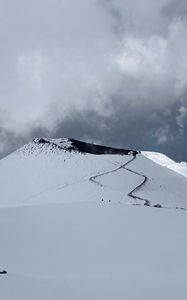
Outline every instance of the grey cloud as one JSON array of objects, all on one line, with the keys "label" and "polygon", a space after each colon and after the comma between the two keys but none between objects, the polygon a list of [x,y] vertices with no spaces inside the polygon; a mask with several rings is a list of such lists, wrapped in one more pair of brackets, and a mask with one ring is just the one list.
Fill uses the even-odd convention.
[{"label": "grey cloud", "polygon": [[186,0],[181,0],[179,1],[175,0],[171,0],[173,1],[169,1],[169,3],[163,7],[162,12],[163,14],[169,18],[187,18],[187,4]]},{"label": "grey cloud", "polygon": [[20,0],[10,1],[2,1],[0,3],[0,35],[1,39],[0,58],[1,67],[0,72],[0,128],[1,146],[0,151],[2,156],[36,136],[51,136],[55,137],[68,136],[112,145],[161,151],[177,159],[187,159],[185,153],[187,129],[186,118],[187,96],[187,43],[186,2],[182,0],[178,3],[174,0],[90,0],[48,1],[40,0],[27,3]]},{"label": "grey cloud", "polygon": [[[130,101],[124,104],[120,101],[116,106],[116,99],[113,100],[113,112],[112,116],[100,116],[97,111],[89,110],[89,109],[82,112],[74,111],[59,123],[57,129],[53,132],[52,136],[57,138],[64,136],[80,139],[91,142],[105,144],[105,145],[135,149],[160,151],[178,160],[186,159],[187,139],[187,116],[183,121],[183,129],[180,128],[177,123],[177,118],[180,114],[179,107],[175,102],[168,110],[169,107],[153,109],[150,106],[144,107],[143,111],[140,106],[138,110],[134,110]],[[41,131],[39,134],[36,130],[34,135],[41,136]]]},{"label": "grey cloud", "polygon": [[18,136],[15,136],[13,133],[3,129],[4,128],[0,128],[0,138],[1,142],[0,147],[0,159],[22,146],[22,145],[28,141],[26,138]]}]

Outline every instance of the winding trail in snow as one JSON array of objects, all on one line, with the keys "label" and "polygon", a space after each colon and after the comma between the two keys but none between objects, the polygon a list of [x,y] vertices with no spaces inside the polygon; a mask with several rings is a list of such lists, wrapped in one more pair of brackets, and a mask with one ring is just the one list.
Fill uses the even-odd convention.
[{"label": "winding trail in snow", "polygon": [[144,201],[144,205],[148,206],[152,206],[151,205],[150,201],[144,198],[134,195],[134,193],[141,189],[145,183],[146,183],[148,179],[147,176],[144,175],[126,167],[127,165],[136,159],[136,157],[132,157],[134,158],[131,160],[122,167],[123,168],[132,173],[142,177],[143,179],[142,183],[141,183],[137,186],[131,191],[128,194],[128,196],[132,198],[137,200]]},{"label": "winding trail in snow", "polygon": [[105,175],[113,173],[121,169],[124,169],[130,172],[142,177],[143,179],[142,183],[137,186],[131,191],[128,194],[128,196],[134,199],[139,200],[144,202],[144,205],[151,206],[151,204],[149,200],[142,198],[138,196],[134,195],[134,193],[141,189],[145,183],[146,183],[148,179],[147,176],[144,175],[132,170],[128,168],[127,169],[127,164],[128,165],[136,159],[136,157],[131,158],[129,161],[115,169],[90,177],[89,180],[95,183],[101,187],[103,187],[103,186],[100,182],[96,180],[97,178]]},{"label": "winding trail in snow", "polygon": [[[131,169],[127,168],[127,164],[128,165],[133,162],[136,158],[136,156],[134,156],[134,157],[124,164],[110,171],[105,172],[91,177],[88,179],[101,187],[105,186],[103,185],[98,181],[96,179],[99,177],[109,174],[113,173],[121,169],[124,169],[132,173],[142,177],[143,179],[142,183],[141,183],[128,193],[128,196],[134,199],[135,200],[143,201],[145,206],[147,206],[155,208],[165,208],[169,209],[170,208],[172,209],[172,207],[167,207],[157,204],[152,205],[150,201],[144,198],[134,195],[134,193],[138,192],[145,184],[148,180],[148,177]],[[187,210],[186,208],[182,207],[175,207],[175,209],[182,210]],[[134,205],[141,205],[139,204],[131,204]]]}]

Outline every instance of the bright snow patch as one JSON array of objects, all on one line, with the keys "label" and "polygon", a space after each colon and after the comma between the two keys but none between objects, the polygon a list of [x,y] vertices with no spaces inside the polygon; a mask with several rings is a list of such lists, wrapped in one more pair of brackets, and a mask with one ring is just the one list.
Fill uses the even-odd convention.
[{"label": "bright snow patch", "polygon": [[178,163],[174,161],[165,155],[161,153],[154,152],[150,152],[144,151],[141,153],[146,157],[161,165],[166,167],[186,177],[187,177],[187,162],[182,162]]}]

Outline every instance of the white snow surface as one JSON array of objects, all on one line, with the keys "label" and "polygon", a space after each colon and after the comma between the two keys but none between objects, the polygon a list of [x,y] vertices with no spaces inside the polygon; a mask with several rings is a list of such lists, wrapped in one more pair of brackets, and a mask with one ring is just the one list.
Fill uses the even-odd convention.
[{"label": "white snow surface", "polygon": [[[126,166],[129,170],[120,167],[132,159],[132,155],[103,155],[83,154],[68,150],[72,143],[67,139],[59,139],[52,142],[63,146],[64,150],[50,145],[42,145],[32,142],[0,161],[0,180],[1,184],[0,195],[0,271],[5,269],[8,273],[0,276],[0,293],[3,300],[101,300],[142,300],[177,300],[187,300],[187,267],[186,263],[187,243],[186,233],[187,227],[187,212],[178,208],[187,208],[187,179],[179,174],[140,154]],[[141,184],[144,178],[136,173],[147,176],[148,180],[142,187],[133,193],[141,199],[127,196],[134,188]],[[151,205],[160,204],[163,208],[159,208],[144,206],[145,201],[140,198],[149,200]],[[92,178],[97,174],[101,176]]]},{"label": "white snow surface", "polygon": [[176,162],[165,155],[161,153],[155,152],[143,151],[142,154],[146,157],[161,165],[166,167],[186,177],[187,177],[187,162]]}]

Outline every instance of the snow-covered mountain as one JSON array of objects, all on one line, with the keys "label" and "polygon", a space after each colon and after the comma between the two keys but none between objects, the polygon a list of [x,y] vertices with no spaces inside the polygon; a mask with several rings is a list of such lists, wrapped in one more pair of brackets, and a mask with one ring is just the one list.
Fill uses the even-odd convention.
[{"label": "snow-covered mountain", "polygon": [[164,167],[169,165],[170,159],[160,154],[144,152],[143,155],[137,151],[121,149],[117,149],[90,144],[70,139],[56,139],[36,138],[32,142],[0,161],[0,173],[1,191],[0,206],[19,205],[65,202],[95,201],[100,202],[101,200],[144,205],[159,205],[169,208],[187,208],[187,202],[186,197],[187,191],[186,178]]},{"label": "snow-covered mountain", "polygon": [[0,275],[0,289],[3,299],[36,299],[40,300],[45,299],[116,299],[186,299],[187,295],[186,280],[187,272],[185,261],[187,246],[186,236],[187,220],[186,216],[187,202],[187,167],[184,162],[181,167],[162,154],[138,151],[129,149],[118,149],[90,144],[70,139],[55,139],[37,138],[28,144],[0,161],[0,238],[1,242],[0,253],[0,269],[4,269],[9,273]]}]

